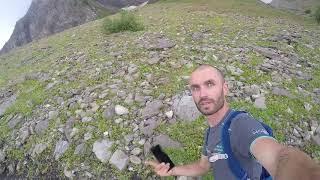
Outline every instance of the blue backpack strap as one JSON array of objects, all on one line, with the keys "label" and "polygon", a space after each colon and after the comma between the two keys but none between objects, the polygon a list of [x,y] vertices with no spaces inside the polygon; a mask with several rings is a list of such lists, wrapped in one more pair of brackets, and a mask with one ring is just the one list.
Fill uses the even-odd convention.
[{"label": "blue backpack strap", "polygon": [[[221,135],[224,152],[228,155],[228,165],[233,174],[239,179],[242,180],[246,180],[248,179],[248,175],[246,171],[242,168],[239,162],[235,157],[234,153],[232,151],[231,147],[229,129],[231,125],[233,119],[238,115],[242,113],[248,113],[244,111],[231,111],[231,113],[225,123],[221,131],[222,135]],[[262,173],[260,177],[261,180],[272,180],[272,178],[268,172],[263,166],[262,168]],[[269,134],[269,135],[273,137],[273,131],[271,127],[264,123],[259,121]]]},{"label": "blue backpack strap", "polygon": [[233,174],[239,179],[241,180],[245,180],[249,177],[248,176],[247,172],[243,170],[239,162],[235,157],[234,153],[232,151],[231,147],[229,130],[232,120],[238,115],[242,113],[247,113],[243,111],[231,111],[229,117],[226,121],[222,128],[221,134],[221,138],[224,151],[228,156],[227,161],[228,159],[228,165]]}]

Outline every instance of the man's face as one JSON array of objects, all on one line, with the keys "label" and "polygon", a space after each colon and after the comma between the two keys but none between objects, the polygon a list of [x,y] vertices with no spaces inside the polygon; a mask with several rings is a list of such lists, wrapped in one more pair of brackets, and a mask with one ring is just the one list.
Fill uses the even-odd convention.
[{"label": "man's face", "polygon": [[226,96],[228,90],[227,85],[224,81],[221,75],[214,68],[206,67],[207,68],[199,69],[197,70],[192,73],[189,84],[192,92],[193,99],[199,111],[206,116],[211,115],[215,113],[221,109],[224,105],[225,101],[225,94]]}]

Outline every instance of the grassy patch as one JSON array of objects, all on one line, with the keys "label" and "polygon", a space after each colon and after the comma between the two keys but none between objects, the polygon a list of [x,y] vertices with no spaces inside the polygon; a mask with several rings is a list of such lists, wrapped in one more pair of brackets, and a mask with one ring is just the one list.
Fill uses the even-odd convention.
[{"label": "grassy patch", "polygon": [[142,24],[133,13],[124,11],[120,13],[120,18],[113,18],[115,19],[106,18],[103,23],[103,28],[106,33],[114,33],[126,31],[134,31],[132,32],[140,31],[144,29],[144,27]]},{"label": "grassy patch", "polygon": [[173,148],[168,148],[164,150],[169,154],[175,164],[184,164],[192,162],[197,160],[201,157],[202,147],[204,141],[203,134],[205,133],[205,129],[207,128],[204,117],[200,117],[195,121],[189,123],[181,122],[181,121],[177,123],[170,126],[162,124],[158,129],[158,131],[159,131],[169,135],[171,138],[177,140],[183,144],[185,146],[182,148],[177,149]]},{"label": "grassy patch", "polygon": [[16,101],[12,106],[7,109],[6,114],[11,114],[20,113],[27,116],[31,115],[32,111],[35,107],[43,102],[46,98],[46,92],[44,89],[43,85],[39,82],[35,80],[28,80],[18,85],[19,96],[17,97]]}]

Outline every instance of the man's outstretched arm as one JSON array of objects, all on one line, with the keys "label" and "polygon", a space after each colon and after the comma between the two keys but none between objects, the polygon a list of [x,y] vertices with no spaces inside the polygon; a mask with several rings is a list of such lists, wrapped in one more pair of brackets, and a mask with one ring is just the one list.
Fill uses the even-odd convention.
[{"label": "man's outstretched arm", "polygon": [[155,161],[147,161],[146,164],[152,166],[157,175],[162,176],[196,176],[203,175],[208,172],[210,168],[210,164],[207,156],[202,155],[201,159],[198,161],[191,164],[179,166],[177,166],[168,171],[170,166],[168,165],[170,164],[160,163],[159,163]]},{"label": "man's outstretched arm", "polygon": [[280,144],[273,139],[261,137],[254,142],[251,146],[250,151],[259,162],[261,164],[265,167],[275,180],[302,180],[300,179],[307,180],[311,180],[320,179],[320,166],[313,161],[308,155],[301,151],[294,148],[288,147]]}]

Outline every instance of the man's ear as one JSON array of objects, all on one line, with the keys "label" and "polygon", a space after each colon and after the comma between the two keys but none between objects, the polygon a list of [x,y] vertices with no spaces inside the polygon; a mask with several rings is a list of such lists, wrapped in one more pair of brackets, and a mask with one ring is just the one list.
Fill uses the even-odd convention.
[{"label": "man's ear", "polygon": [[223,90],[225,97],[229,92],[228,83],[226,82],[224,82],[223,86]]}]

